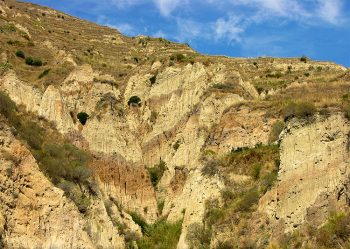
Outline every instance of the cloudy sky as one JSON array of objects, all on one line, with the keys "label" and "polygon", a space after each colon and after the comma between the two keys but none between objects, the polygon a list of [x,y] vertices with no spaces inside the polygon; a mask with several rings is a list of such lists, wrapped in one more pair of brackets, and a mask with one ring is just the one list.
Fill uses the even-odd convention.
[{"label": "cloudy sky", "polygon": [[96,0],[29,0],[32,2],[58,9],[72,15],[104,25],[114,27],[123,33],[130,36],[142,34],[169,39],[173,41],[189,43],[196,50],[201,53],[239,57],[273,56],[278,57],[297,57],[305,55],[317,60],[330,60],[349,67],[350,63],[350,0]]}]

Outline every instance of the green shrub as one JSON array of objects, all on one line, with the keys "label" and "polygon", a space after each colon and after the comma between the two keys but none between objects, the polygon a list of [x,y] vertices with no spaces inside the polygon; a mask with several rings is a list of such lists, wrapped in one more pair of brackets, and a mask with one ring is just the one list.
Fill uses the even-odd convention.
[{"label": "green shrub", "polygon": [[23,51],[19,50],[17,51],[16,51],[15,55],[20,58],[25,58],[25,53]]},{"label": "green shrub", "polygon": [[[207,208],[205,216],[205,221],[207,226],[210,226],[214,224],[225,217],[224,210],[222,208],[214,207],[210,207],[212,208]],[[209,206],[208,204],[207,206]]]},{"label": "green shrub", "polygon": [[349,121],[350,119],[350,104],[347,104],[344,108],[344,113],[345,119],[346,117]]},{"label": "green shrub", "polygon": [[4,62],[6,63],[0,63],[0,70],[4,72],[10,69],[12,69],[12,65],[8,62]]},{"label": "green shrub", "polygon": [[178,62],[184,62],[186,58],[184,54],[180,53],[176,53],[172,55],[171,54],[170,60],[174,61],[175,60]]},{"label": "green shrub", "polygon": [[160,162],[158,164],[151,168],[147,168],[150,176],[150,180],[151,180],[153,186],[156,187],[161,179],[163,175],[166,170],[167,169],[166,164],[164,161],[160,160]]},{"label": "green shrub", "polygon": [[187,236],[186,238],[191,248],[195,248],[208,249],[210,248],[211,236],[211,229],[207,228],[199,223],[192,223],[188,228]]},{"label": "green shrub", "polygon": [[152,225],[148,225],[145,232],[145,236],[140,240],[137,243],[139,249],[176,249],[181,234],[182,226],[182,221],[174,222],[175,223],[170,223],[164,220],[161,220]]},{"label": "green shrub", "polygon": [[177,140],[173,146],[173,148],[176,152],[177,151],[181,144],[181,141],[179,140]]},{"label": "green shrub", "polygon": [[141,99],[137,96],[134,96],[130,97],[130,98],[128,102],[129,107],[131,105],[136,105],[140,106],[141,104]]},{"label": "green shrub", "polygon": [[259,162],[258,164],[255,164],[252,168],[250,174],[252,178],[256,180],[260,177],[260,173],[262,168],[262,166]]},{"label": "green shrub", "polygon": [[209,159],[207,160],[206,160],[203,167],[201,171],[202,174],[207,176],[211,176],[211,177],[219,173],[221,164],[220,161],[219,161],[215,159]]},{"label": "green shrub", "polygon": [[35,66],[40,67],[38,66],[42,66],[43,63],[42,62],[40,59],[34,59],[31,57],[26,57],[25,62],[27,65]]},{"label": "green shrub", "polygon": [[89,117],[89,116],[88,114],[84,112],[81,112],[77,114],[77,117],[81,124],[84,125],[85,125]]},{"label": "green shrub", "polygon": [[145,233],[148,226],[147,222],[145,220],[142,216],[135,212],[131,212],[129,213],[135,223],[140,226],[142,233]]},{"label": "green shrub", "polygon": [[159,214],[163,214],[162,213],[164,207],[165,201],[164,200],[160,200],[158,201],[157,202],[157,206]]},{"label": "green shrub", "polygon": [[308,57],[304,56],[303,55],[300,59],[300,61],[305,63],[310,59]]},{"label": "green shrub", "polygon": [[283,117],[285,121],[289,120],[291,118],[296,117],[302,119],[307,119],[311,117],[315,114],[316,110],[316,109],[313,103],[305,102],[295,103],[293,102],[284,108],[283,113]]},{"label": "green shrub", "polygon": [[25,63],[28,65],[33,65],[34,59],[32,57],[28,57],[25,59]]},{"label": "green shrub", "polygon": [[33,66],[38,66],[39,67],[43,65],[42,61],[39,59],[34,59],[33,64]]},{"label": "green shrub", "polygon": [[14,115],[17,109],[15,104],[10,98],[7,94],[1,91],[0,92],[0,113],[6,117],[7,118],[12,115]]},{"label": "green shrub", "polygon": [[47,69],[43,71],[38,77],[38,79],[40,79],[44,77],[49,74],[49,73],[51,70],[52,69]]},{"label": "green shrub", "polygon": [[237,211],[246,212],[250,211],[253,207],[258,201],[260,196],[259,197],[259,192],[257,188],[253,187],[255,188],[250,189],[246,192],[244,192],[242,196],[238,202],[236,206],[236,209]]},{"label": "green shrub", "polygon": [[348,240],[350,236],[350,216],[349,214],[339,213],[335,213],[330,216],[327,223],[317,231],[317,240],[318,244],[331,248],[334,248],[340,245]]},{"label": "green shrub", "polygon": [[280,135],[284,128],[285,124],[283,121],[277,120],[272,126],[272,128],[269,135],[269,142],[272,143],[278,140]]},{"label": "green shrub", "polygon": [[220,83],[212,85],[211,89],[212,87],[212,89],[227,90],[231,90],[235,87],[230,83]]},{"label": "green shrub", "polygon": [[152,76],[150,79],[149,79],[152,85],[156,83],[156,81],[157,75]]}]

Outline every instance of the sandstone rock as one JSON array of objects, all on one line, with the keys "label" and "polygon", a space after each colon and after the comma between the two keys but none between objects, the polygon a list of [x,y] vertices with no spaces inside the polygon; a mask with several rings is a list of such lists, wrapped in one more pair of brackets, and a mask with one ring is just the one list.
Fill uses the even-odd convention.
[{"label": "sandstone rock", "polygon": [[349,123],[340,115],[334,115],[325,119],[319,118],[315,121],[309,124],[304,122],[291,122],[285,131],[282,135],[281,148],[281,163],[279,173],[277,186],[262,198],[259,205],[260,209],[268,213],[272,220],[283,220],[287,231],[289,231],[299,226],[305,221],[308,208],[312,207],[318,198],[322,196],[329,198],[346,184],[349,176],[349,168],[350,164],[349,155]]}]

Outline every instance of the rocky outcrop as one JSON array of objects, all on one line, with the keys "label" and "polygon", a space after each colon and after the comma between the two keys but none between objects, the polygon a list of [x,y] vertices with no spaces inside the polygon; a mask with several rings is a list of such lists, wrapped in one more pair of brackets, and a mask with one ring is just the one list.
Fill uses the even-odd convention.
[{"label": "rocky outcrop", "polygon": [[51,182],[44,175],[39,169],[34,158],[26,148],[18,141],[13,136],[7,126],[0,124],[0,186],[1,190],[0,197],[0,208],[1,212],[0,223],[0,235],[4,247],[9,249],[14,248],[89,248],[124,248],[124,239],[118,235],[118,230],[113,225],[106,211],[103,200],[100,194],[91,198],[91,202],[86,219],[80,214],[76,206],[68,199],[64,195],[63,191],[53,186]]},{"label": "rocky outcrop", "polygon": [[54,247],[63,248],[95,248],[87,233],[84,231],[85,223],[74,204],[69,201],[63,196],[63,192],[52,185],[39,169],[34,159],[27,149],[14,139],[10,132],[9,128],[1,124],[0,131],[0,143],[1,147],[0,158],[1,164],[0,171],[1,203],[0,207],[2,216],[1,223],[2,238],[5,248],[50,248]]},{"label": "rocky outcrop", "polygon": [[69,114],[69,112],[66,107],[64,102],[58,89],[53,86],[49,86],[42,97],[39,111],[39,115],[45,118],[50,121],[53,121],[56,125],[57,129],[63,134],[73,131],[75,127],[73,123],[72,118]]},{"label": "rocky outcrop", "polygon": [[99,185],[107,200],[115,200],[118,206],[124,210],[138,213],[145,217],[148,222],[152,223],[157,219],[158,215],[156,196],[147,171],[141,166],[131,165],[122,160],[118,160],[115,158],[100,158],[94,162],[91,166],[95,173]]},{"label": "rocky outcrop", "polygon": [[320,117],[310,123],[303,121],[291,121],[281,137],[281,147],[280,151],[281,163],[278,178],[278,182],[277,186],[266,194],[260,201],[260,209],[266,212],[271,218],[274,221],[282,220],[287,232],[301,225],[307,217],[307,211],[320,199],[334,199],[334,195],[338,195],[347,183],[350,173],[349,136],[350,128],[349,124],[342,115],[334,115],[328,118]]},{"label": "rocky outcrop", "polygon": [[10,71],[0,79],[0,89],[5,91],[17,105],[25,105],[27,111],[34,112],[38,112],[40,108],[41,98],[42,98],[42,94],[40,90],[18,79],[14,71]]}]

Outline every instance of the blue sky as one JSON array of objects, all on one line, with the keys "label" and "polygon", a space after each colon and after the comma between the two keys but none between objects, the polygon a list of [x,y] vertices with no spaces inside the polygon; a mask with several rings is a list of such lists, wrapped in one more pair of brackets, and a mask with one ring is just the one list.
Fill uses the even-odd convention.
[{"label": "blue sky", "polygon": [[297,57],[305,55],[317,60],[333,61],[350,67],[350,0],[97,0],[32,0],[28,2],[36,3],[54,8],[75,16],[95,22],[99,24],[114,27],[123,33],[130,36],[141,34],[165,38],[173,41],[189,43],[196,50],[201,53],[239,57],[273,56],[278,57]]}]

